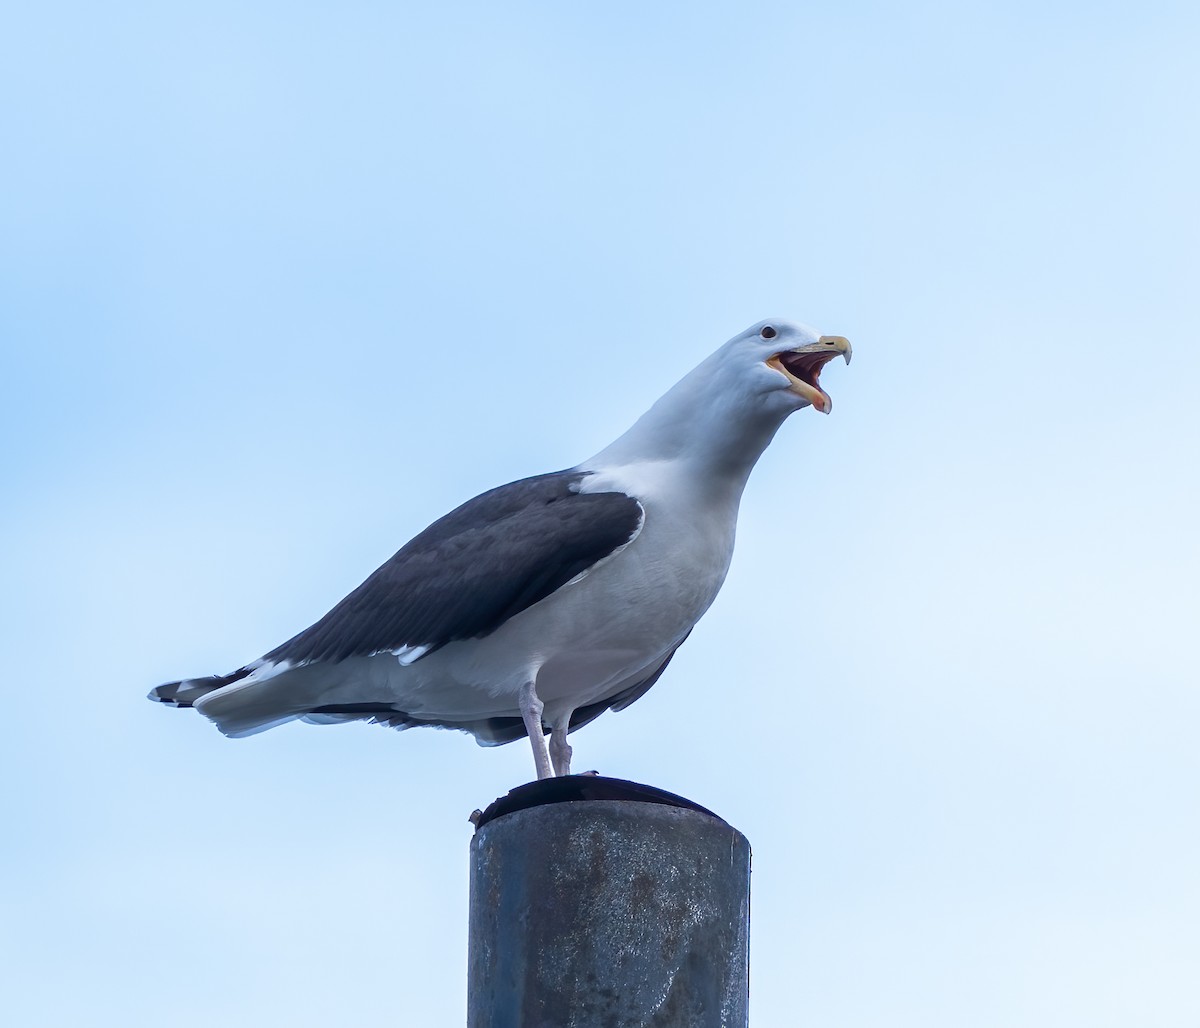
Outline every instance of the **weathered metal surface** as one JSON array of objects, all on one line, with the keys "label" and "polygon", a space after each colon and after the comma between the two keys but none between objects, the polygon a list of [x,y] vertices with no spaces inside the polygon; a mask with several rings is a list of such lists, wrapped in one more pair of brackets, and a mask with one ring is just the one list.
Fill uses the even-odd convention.
[{"label": "weathered metal surface", "polygon": [[472,840],[468,1028],[744,1028],[748,1022],[748,938],[750,847],[745,837],[716,816],[667,793],[608,779],[613,788],[591,790],[594,795],[638,795],[638,799],[563,799],[562,787],[547,786],[540,806],[534,790],[513,810],[484,821]]}]

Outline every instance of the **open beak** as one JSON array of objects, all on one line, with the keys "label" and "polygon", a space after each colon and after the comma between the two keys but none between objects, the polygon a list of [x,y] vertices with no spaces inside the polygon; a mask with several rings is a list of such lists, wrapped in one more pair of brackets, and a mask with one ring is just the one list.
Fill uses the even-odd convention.
[{"label": "open beak", "polygon": [[819,411],[828,414],[832,408],[832,400],[819,384],[820,373],[825,364],[841,354],[849,365],[852,354],[851,344],[846,338],[839,336],[822,336],[816,343],[793,350],[780,352],[766,361],[768,366],[781,373],[789,380],[791,390],[806,399]]}]

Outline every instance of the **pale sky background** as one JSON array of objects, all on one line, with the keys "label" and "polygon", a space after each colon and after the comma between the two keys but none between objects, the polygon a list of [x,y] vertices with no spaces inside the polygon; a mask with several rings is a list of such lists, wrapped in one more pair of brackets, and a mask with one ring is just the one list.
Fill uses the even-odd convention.
[{"label": "pale sky background", "polygon": [[753,843],[752,1023],[855,1028],[1194,1028],[1200,1021],[1199,543],[1200,18],[1193,3],[626,4],[205,3],[37,4],[7,11],[0,26],[0,278],[4,705],[0,728],[0,1007],[6,1025],[456,1025],[464,1020],[468,813],[530,777],[527,745],[485,751],[461,734],[293,726],[232,743],[197,716],[146,703],[146,689],[167,679],[234,669],[311,622],[426,523],[484,488],[590,456],[711,349],[759,318],[785,316],[852,339],[856,361],[827,369],[833,416],[804,411],[785,426],[750,481],[726,590],[647,698],[575,735],[576,765],[682,792],[727,817]]}]

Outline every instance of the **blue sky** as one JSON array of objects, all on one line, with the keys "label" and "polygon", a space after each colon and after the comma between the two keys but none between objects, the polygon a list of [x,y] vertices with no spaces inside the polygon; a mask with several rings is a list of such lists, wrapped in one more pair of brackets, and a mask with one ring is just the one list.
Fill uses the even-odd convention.
[{"label": "blue sky", "polygon": [[231,743],[197,717],[145,703],[144,691],[167,678],[233,669],[307,625],[427,522],[485,487],[588,457],[719,343],[761,317],[786,316],[853,340],[855,364],[827,371],[833,416],[803,412],[786,425],[750,480],[732,574],[716,604],[648,697],[573,736],[578,765],[680,791],[726,816],[753,844],[752,1012],[755,1023],[842,1026],[1189,1026],[1200,1020],[1199,696],[1194,650],[1200,581],[1196,283],[1200,272],[1197,14],[1185,3],[581,5],[208,4],[43,4],[5,15],[0,38],[0,404],[5,685],[0,913],[5,1019],[19,1025],[455,1024],[464,1016],[467,814],[530,776],[527,746],[482,751],[463,735],[294,726]]}]

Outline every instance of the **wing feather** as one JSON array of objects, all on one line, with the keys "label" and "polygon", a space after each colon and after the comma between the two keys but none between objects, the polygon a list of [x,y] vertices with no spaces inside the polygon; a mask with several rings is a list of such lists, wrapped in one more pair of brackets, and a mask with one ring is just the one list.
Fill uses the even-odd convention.
[{"label": "wing feather", "polygon": [[453,641],[487,636],[510,618],[543,599],[631,541],[641,528],[644,510],[635,498],[621,492],[579,493],[578,488],[587,473],[567,471],[520,480],[479,495],[442,518],[410,541],[319,621],[264,656],[265,661],[335,661],[392,650],[411,662]]}]

